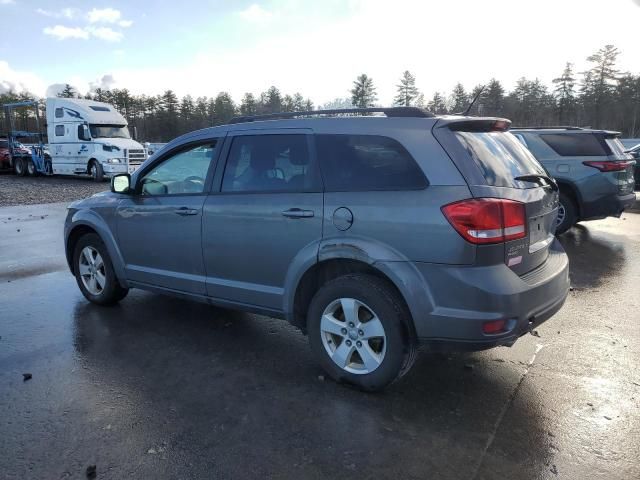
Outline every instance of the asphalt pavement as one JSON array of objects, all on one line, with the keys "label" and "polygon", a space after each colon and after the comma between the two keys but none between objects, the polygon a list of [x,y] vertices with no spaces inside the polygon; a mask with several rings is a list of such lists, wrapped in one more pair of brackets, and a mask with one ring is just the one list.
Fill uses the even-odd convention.
[{"label": "asphalt pavement", "polygon": [[135,290],[117,307],[103,308],[86,303],[67,269],[61,241],[65,204],[0,207],[0,479],[86,478],[87,467],[95,465],[98,479],[144,478],[157,479],[198,478],[235,479],[253,478],[322,479],[328,478],[463,479],[569,478],[638,479],[640,472],[640,213],[625,213],[622,218],[584,223],[561,237],[570,258],[573,289],[563,310],[537,330],[538,336],[526,335],[513,346],[473,354],[437,355],[422,352],[410,373],[383,393],[368,395],[330,381],[313,360],[305,336],[284,321],[221,309]]}]

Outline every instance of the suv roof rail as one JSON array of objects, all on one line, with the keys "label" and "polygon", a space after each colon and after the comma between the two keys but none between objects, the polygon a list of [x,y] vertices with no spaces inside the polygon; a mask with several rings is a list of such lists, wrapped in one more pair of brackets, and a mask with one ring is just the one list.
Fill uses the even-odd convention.
[{"label": "suv roof rail", "polygon": [[511,127],[510,130],[537,130],[552,129],[559,130],[557,129],[568,130],[584,130],[584,127],[570,126],[555,126],[529,126],[515,127]]},{"label": "suv roof rail", "polygon": [[287,112],[235,117],[230,120],[228,124],[233,124],[250,122],[264,120],[293,118],[306,116],[329,115],[351,114],[372,113],[383,113],[390,118],[398,117],[430,118],[435,116],[431,113],[424,109],[417,107],[372,107],[370,108],[336,109]]}]

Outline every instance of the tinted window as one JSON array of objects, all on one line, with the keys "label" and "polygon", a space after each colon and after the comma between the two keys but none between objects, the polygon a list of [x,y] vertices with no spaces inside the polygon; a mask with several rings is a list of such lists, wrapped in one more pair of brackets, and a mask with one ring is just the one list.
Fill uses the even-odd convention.
[{"label": "tinted window", "polygon": [[330,191],[404,190],[421,189],[426,187],[428,183],[423,173],[407,150],[397,141],[388,137],[369,135],[321,135],[316,135],[316,145],[325,183],[325,190]]},{"label": "tinted window", "polygon": [[630,158],[626,151],[626,150],[619,138],[615,137],[610,137],[605,139],[605,142],[611,151],[612,154],[619,158],[624,159]]},{"label": "tinted window", "polygon": [[55,111],[55,117],[58,118],[62,118],[64,115],[63,109],[61,108],[56,108]]},{"label": "tinted window", "polygon": [[225,170],[222,187],[223,192],[295,191],[320,191],[317,169],[310,160],[306,135],[300,134],[293,135],[270,135],[238,136],[234,138]]},{"label": "tinted window", "polygon": [[540,138],[560,156],[604,156],[608,154],[599,140],[595,135],[589,134],[582,134],[576,133],[570,134],[541,134]]},{"label": "tinted window", "polygon": [[6,141],[0,141],[0,148],[5,149],[9,148],[8,147],[8,142]]},{"label": "tinted window", "polygon": [[542,166],[533,156],[512,134],[503,132],[473,132],[455,131],[454,134],[480,169],[488,185],[502,187],[532,188],[538,186],[532,183],[514,180],[515,177],[528,174],[546,174]]},{"label": "tinted window", "polygon": [[172,155],[145,174],[141,181],[141,194],[146,195],[191,194],[203,193],[208,170],[214,157],[216,144],[212,143],[188,148]]},{"label": "tinted window", "polygon": [[55,128],[55,135],[58,136],[64,136],[65,134],[65,126],[63,125],[56,125]]},{"label": "tinted window", "polygon": [[95,111],[101,111],[106,112],[110,111],[109,108],[101,106],[90,106],[89,108]]}]

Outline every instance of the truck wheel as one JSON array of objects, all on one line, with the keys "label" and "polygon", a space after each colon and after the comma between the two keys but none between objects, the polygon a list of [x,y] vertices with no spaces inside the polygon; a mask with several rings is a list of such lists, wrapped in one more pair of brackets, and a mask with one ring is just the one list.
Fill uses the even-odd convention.
[{"label": "truck wheel", "polygon": [[578,220],[577,215],[577,209],[573,200],[567,195],[561,192],[559,198],[559,205],[557,221],[556,234],[559,235],[564,233],[577,223]]},{"label": "truck wheel", "polygon": [[379,391],[406,373],[410,368],[415,357],[416,343],[409,331],[410,315],[398,293],[386,282],[374,276],[362,274],[351,274],[332,280],[321,287],[312,300],[308,312],[308,334],[312,351],[325,371],[336,381],[348,383],[366,391]]},{"label": "truck wheel", "polygon": [[38,172],[37,171],[34,162],[30,159],[26,161],[27,167],[26,166],[27,175],[30,176],[36,176]]},{"label": "truck wheel", "polygon": [[104,174],[102,166],[98,161],[92,160],[90,163],[89,169],[91,177],[92,177],[95,182],[103,182],[104,178]]},{"label": "truck wheel", "polygon": [[26,173],[26,166],[23,158],[19,157],[14,159],[14,171],[17,176],[24,176]]},{"label": "truck wheel", "polygon": [[91,233],[81,237],[77,243],[73,254],[74,270],[78,286],[86,299],[93,303],[101,305],[112,305],[123,299],[129,291],[120,285],[115,274],[108,252],[105,245],[97,234]]}]

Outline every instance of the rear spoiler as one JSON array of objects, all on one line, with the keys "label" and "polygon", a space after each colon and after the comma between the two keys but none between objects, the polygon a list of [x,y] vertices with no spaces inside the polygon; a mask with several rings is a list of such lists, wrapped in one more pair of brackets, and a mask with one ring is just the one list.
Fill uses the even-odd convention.
[{"label": "rear spoiler", "polygon": [[479,117],[442,117],[434,126],[434,128],[447,128],[453,131],[476,132],[504,132],[508,131],[511,125],[511,121],[505,118],[491,117],[477,118]]}]

